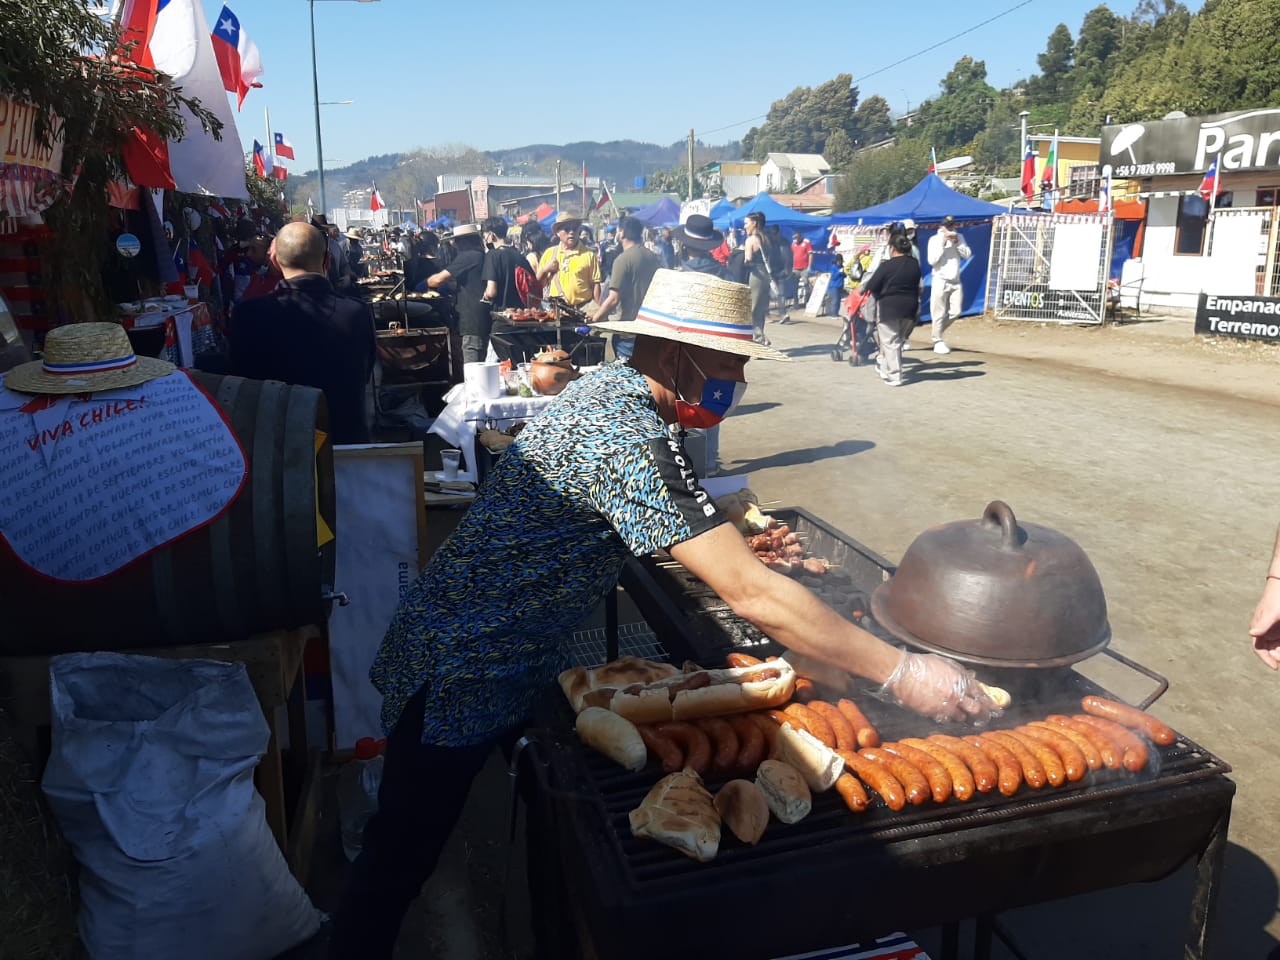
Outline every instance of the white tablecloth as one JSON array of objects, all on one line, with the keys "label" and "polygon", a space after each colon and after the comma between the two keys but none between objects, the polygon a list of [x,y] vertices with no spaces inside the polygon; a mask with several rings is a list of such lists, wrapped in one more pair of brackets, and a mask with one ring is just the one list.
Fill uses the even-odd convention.
[{"label": "white tablecloth", "polygon": [[446,407],[436,419],[428,431],[441,437],[452,446],[462,450],[466,461],[466,470],[459,470],[459,478],[477,482],[476,461],[476,432],[491,422],[496,429],[503,429],[518,420],[525,420],[536,417],[555,397],[537,395],[529,397],[507,396],[491,399],[471,396],[465,384],[458,384],[445,395]]}]

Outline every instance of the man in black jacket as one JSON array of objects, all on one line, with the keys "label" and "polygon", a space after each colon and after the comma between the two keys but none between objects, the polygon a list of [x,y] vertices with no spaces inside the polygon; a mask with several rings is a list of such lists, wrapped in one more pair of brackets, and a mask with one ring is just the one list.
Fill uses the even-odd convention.
[{"label": "man in black jacket", "polygon": [[319,388],[325,393],[329,411],[330,432],[335,443],[361,443],[370,440],[365,394],[374,363],[375,349],[373,317],[368,303],[337,294],[326,275],[330,263],[326,237],[315,227],[303,222],[285,224],[275,239],[270,257],[285,277],[271,294],[239,304],[231,315],[229,329],[231,374],[261,380],[269,379]]}]

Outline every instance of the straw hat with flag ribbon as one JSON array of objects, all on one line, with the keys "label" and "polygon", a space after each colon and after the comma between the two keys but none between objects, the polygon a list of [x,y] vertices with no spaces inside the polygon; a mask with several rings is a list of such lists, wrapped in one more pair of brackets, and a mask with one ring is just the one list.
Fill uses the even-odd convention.
[{"label": "straw hat with flag ribbon", "polygon": [[654,275],[635,321],[608,321],[594,324],[593,328],[627,335],[655,337],[756,359],[791,361],[787,355],[753,341],[749,289],[746,285],[734,283],[699,272],[659,269]]},{"label": "straw hat with flag ribbon", "polygon": [[43,359],[26,363],[13,368],[4,378],[4,386],[11,390],[36,394],[72,394],[102,391],[138,385],[167,375],[176,369],[173,364],[158,359],[136,356],[122,327],[115,323],[96,322],[65,325],[50,330],[45,341]]}]

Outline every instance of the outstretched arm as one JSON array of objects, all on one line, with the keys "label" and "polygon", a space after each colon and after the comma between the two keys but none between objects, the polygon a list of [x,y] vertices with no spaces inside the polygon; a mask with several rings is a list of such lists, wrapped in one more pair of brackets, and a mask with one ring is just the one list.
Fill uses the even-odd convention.
[{"label": "outstretched arm", "polygon": [[1249,630],[1255,652],[1262,662],[1273,670],[1280,669],[1280,530],[1278,530],[1263,592],[1251,619]]}]

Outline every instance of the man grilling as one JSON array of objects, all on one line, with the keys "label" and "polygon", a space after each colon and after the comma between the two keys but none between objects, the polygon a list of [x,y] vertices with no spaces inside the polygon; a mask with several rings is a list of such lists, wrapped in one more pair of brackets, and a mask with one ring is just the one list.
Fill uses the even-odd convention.
[{"label": "man grilling", "polygon": [[897,702],[935,718],[984,718],[992,706],[961,666],[940,656],[902,653],[844,619],[798,582],[766,569],[702,488],[682,447],[684,429],[712,427],[731,412],[745,390],[745,368],[750,359],[787,360],[787,356],[753,341],[749,289],[699,272],[657,271],[634,321],[605,321],[600,328],[637,337],[630,361],[608,365],[573,382],[521,432],[481,487],[469,512],[402,599],[371,669],[370,678],[384,697],[382,719],[389,737],[378,812],[369,823],[335,924],[332,957],[391,958],[401,919],[432,871],[465,803],[471,785],[494,746],[512,741],[569,660],[562,643],[575,625],[615,588],[624,560],[664,549],[712,588],[741,616],[788,648],[878,683]]}]

